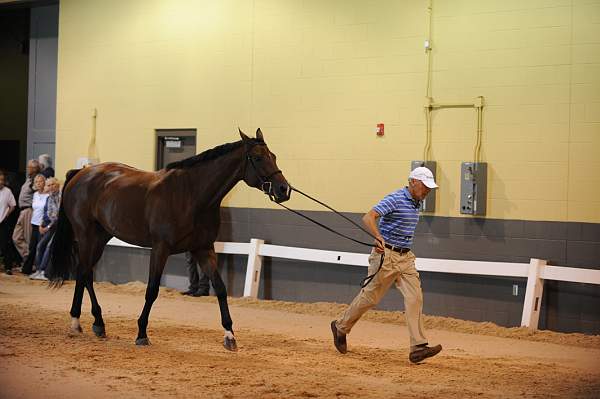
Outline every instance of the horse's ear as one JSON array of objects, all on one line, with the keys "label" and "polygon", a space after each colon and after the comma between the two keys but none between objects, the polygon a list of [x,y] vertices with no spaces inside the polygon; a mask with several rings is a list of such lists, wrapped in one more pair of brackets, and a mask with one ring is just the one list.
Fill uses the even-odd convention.
[{"label": "horse's ear", "polygon": [[250,138],[242,132],[240,128],[238,126],[238,129],[240,136],[244,142],[245,141],[246,141],[250,140]]},{"label": "horse's ear", "polygon": [[264,141],[263,135],[261,130],[259,127],[256,132],[256,138],[261,141]]}]

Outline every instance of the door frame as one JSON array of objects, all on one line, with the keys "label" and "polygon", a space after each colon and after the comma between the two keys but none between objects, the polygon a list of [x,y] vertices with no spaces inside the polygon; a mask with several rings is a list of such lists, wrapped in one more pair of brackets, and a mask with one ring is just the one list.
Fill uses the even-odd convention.
[{"label": "door frame", "polygon": [[197,142],[197,128],[169,128],[167,129],[155,129],[155,170],[160,170],[162,167],[162,163],[164,155],[163,153],[163,149],[161,145],[161,138],[170,136],[189,137],[195,137],[195,147],[194,151],[195,153],[198,147]]}]

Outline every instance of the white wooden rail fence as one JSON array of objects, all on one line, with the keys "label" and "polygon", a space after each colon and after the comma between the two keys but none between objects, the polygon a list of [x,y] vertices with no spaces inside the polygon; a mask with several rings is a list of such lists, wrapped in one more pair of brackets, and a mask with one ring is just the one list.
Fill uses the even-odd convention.
[{"label": "white wooden rail fence", "polygon": [[[544,285],[544,280],[552,280],[600,285],[600,270],[587,269],[547,265],[545,260],[531,259],[529,264],[525,263],[492,262],[417,258],[416,267],[419,271],[491,276],[527,278],[527,283],[521,325],[534,329],[538,329],[539,315]],[[215,242],[214,248],[217,253],[247,255],[248,259],[245,279],[244,296],[257,298],[261,273],[263,257],[269,257],[367,267],[368,263],[368,254],[313,249],[265,244],[263,240],[257,239],[251,239],[249,243],[223,242]],[[113,238],[108,244],[113,246],[138,247]]]}]

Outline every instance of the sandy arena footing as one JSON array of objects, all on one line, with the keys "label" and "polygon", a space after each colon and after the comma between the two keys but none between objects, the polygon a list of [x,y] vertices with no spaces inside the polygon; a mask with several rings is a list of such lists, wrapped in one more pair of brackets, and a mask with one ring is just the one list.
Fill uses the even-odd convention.
[{"label": "sandy arena footing", "polygon": [[163,289],[151,313],[148,331],[152,346],[136,348],[134,341],[137,330],[136,320],[143,306],[145,284],[134,283],[117,286],[105,283],[96,284],[98,297],[103,310],[108,338],[97,339],[91,331],[92,318],[86,293],[82,318],[83,334],[74,338],[68,335],[73,284],[68,283],[59,290],[48,289],[47,284],[20,276],[0,276],[0,398],[80,398],[84,391],[87,398],[175,398],[179,397],[226,398],[354,397],[367,398],[407,397],[414,398],[497,398],[520,397],[553,398],[600,398],[600,337],[502,328],[489,323],[477,323],[445,318],[426,317],[430,343],[445,346],[441,354],[418,365],[408,362],[408,338],[401,312],[371,312],[359,322],[349,337],[349,354],[341,355],[332,346],[328,322],[346,305],[334,304],[299,304],[231,298],[230,306],[240,352],[232,353],[223,349],[219,310],[215,298],[190,298],[168,289]]}]

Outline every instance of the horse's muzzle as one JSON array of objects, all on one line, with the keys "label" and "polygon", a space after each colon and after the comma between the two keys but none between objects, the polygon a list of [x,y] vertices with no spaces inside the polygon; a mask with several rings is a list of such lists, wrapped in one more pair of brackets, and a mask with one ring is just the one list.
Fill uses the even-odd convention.
[{"label": "horse's muzzle", "polygon": [[279,192],[277,196],[276,194],[276,202],[279,203],[284,202],[290,199],[292,190],[290,185],[286,183],[284,183],[279,185]]},{"label": "horse's muzzle", "polygon": [[264,182],[262,188],[263,192],[269,196],[271,200],[277,203],[285,202],[290,199],[292,190],[290,185],[285,182],[281,183]]}]

